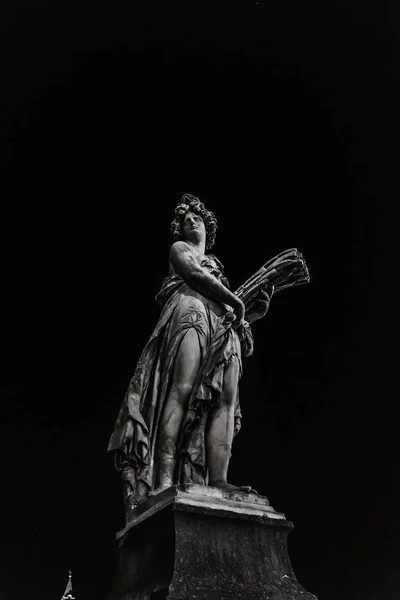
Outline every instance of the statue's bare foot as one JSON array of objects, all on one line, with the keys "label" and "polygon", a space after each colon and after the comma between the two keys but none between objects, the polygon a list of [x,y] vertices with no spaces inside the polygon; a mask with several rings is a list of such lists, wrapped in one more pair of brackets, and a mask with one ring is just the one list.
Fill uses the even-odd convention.
[{"label": "statue's bare foot", "polygon": [[155,496],[172,487],[173,487],[172,478],[171,481],[169,481],[165,482],[156,488],[156,489],[149,492],[149,497],[151,497]]},{"label": "statue's bare foot", "polygon": [[209,484],[210,486],[231,491],[238,491],[248,493],[253,493],[258,495],[258,492],[249,486],[236,486],[225,481],[220,480],[216,480]]}]

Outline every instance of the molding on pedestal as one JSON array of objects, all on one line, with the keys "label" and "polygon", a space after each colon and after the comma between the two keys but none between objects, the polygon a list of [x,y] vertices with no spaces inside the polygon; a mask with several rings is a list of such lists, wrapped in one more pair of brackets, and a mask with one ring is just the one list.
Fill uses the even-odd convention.
[{"label": "molding on pedestal", "polygon": [[181,484],[169,488],[158,493],[154,493],[147,501],[133,510],[125,528],[116,534],[117,539],[122,538],[127,531],[170,505],[177,509],[189,511],[199,509],[204,513],[235,518],[253,518],[285,520],[285,514],[276,511],[269,503],[268,498],[256,494],[237,491],[229,491],[214,487],[191,484]]}]

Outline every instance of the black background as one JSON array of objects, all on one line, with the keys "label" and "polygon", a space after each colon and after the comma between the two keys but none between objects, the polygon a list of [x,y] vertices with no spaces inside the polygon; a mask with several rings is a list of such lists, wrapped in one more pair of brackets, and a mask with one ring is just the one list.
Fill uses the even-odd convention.
[{"label": "black background", "polygon": [[289,537],[290,556],[299,581],[322,600],[398,600],[400,592],[397,376],[397,163],[399,87],[398,8],[387,3],[333,1],[212,3],[32,2],[2,4],[2,114],[2,206],[3,338],[1,425],[2,486],[0,599],[50,599],[61,597],[71,568],[76,600],[100,600],[106,597],[115,561],[115,532],[123,526],[122,487],[105,448],[134,366],[160,312],[153,299],[167,270],[170,222],[175,205],[184,191],[198,195],[220,220],[214,253],[223,261],[233,289],[276,253],[295,245],[305,256],[311,275],[311,284],[276,294],[267,317],[254,325],[255,354],[245,361],[241,390],[243,428],[235,443],[229,479],[255,487],[296,525]]}]

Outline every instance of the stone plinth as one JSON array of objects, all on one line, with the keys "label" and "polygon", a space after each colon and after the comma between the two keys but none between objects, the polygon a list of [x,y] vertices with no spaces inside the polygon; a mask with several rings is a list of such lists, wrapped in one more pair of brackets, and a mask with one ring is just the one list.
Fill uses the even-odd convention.
[{"label": "stone plinth", "polygon": [[180,485],[171,488],[151,498],[132,513],[126,527],[116,535],[119,543],[116,569],[112,589],[107,600],[316,600],[315,596],[302,589],[293,572],[287,550],[287,536],[293,525],[271,507],[265,497],[239,492],[227,492],[216,488],[193,485]]}]

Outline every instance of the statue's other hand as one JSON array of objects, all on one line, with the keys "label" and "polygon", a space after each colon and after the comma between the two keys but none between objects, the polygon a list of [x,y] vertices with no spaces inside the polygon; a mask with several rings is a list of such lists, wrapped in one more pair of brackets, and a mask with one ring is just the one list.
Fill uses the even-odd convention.
[{"label": "statue's other hand", "polygon": [[256,299],[246,313],[246,318],[249,323],[251,323],[264,317],[267,313],[269,309],[271,298],[273,294],[274,290],[274,286],[271,286],[268,290],[268,292],[264,290],[260,292]]}]

